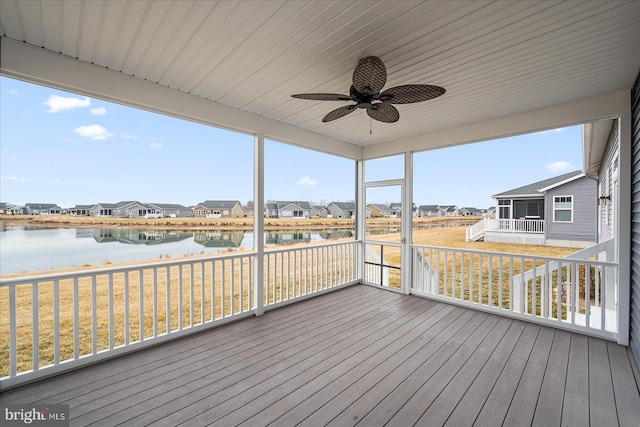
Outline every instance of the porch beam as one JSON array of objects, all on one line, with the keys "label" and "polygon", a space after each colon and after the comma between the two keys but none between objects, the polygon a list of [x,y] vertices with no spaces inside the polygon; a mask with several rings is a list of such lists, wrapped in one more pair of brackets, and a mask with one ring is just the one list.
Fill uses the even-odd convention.
[{"label": "porch beam", "polygon": [[464,126],[458,126],[409,138],[391,141],[371,146],[364,147],[363,156],[365,160],[393,155],[405,151],[424,151],[496,139],[580,124],[603,119],[616,118],[621,114],[630,112],[630,90],[625,90],[597,97],[585,99],[542,109],[534,110],[494,119],[487,120]]},{"label": "porch beam", "polygon": [[0,75],[14,78],[50,87],[178,118],[251,135],[262,134],[267,138],[290,144],[352,159],[360,159],[362,155],[362,148],[352,144],[225,105],[148,81],[11,39],[2,36],[0,43],[2,58],[0,65]]}]

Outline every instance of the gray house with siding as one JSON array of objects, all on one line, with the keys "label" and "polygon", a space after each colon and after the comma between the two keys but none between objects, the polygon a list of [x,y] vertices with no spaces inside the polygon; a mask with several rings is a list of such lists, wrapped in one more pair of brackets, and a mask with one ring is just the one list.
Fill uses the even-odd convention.
[{"label": "gray house with siding", "polygon": [[485,221],[486,227],[471,240],[476,240],[478,236],[484,237],[485,241],[511,243],[516,243],[585,248],[597,242],[597,180],[586,176],[582,171],[575,171],[503,192],[492,196],[496,201],[496,217]]},{"label": "gray house with siding", "polygon": [[25,214],[30,215],[62,215],[62,209],[55,204],[39,203],[26,203],[24,209]]}]

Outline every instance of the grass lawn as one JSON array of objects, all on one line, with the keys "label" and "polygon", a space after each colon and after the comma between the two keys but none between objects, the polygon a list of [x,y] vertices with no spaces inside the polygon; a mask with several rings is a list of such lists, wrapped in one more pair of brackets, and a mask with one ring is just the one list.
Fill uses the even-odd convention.
[{"label": "grass lawn", "polygon": [[[164,268],[157,271],[159,287],[153,288],[153,270],[142,268],[133,272],[98,276],[96,280],[97,331],[97,350],[109,348],[109,324],[108,303],[110,286],[114,305],[114,346],[123,344],[127,334],[130,342],[139,339],[141,331],[147,337],[153,334],[153,300],[157,300],[158,333],[165,332],[168,321],[172,330],[178,327],[180,306],[182,313],[181,320],[183,325],[189,325],[192,314],[196,325],[201,319],[208,320],[222,316],[221,300],[225,293],[225,313],[230,315],[230,305],[233,300],[235,311],[242,305],[244,310],[249,309],[249,294],[252,281],[248,258],[237,259],[235,267],[224,261],[227,273],[224,279],[208,264],[195,264],[193,269],[185,265],[178,274],[179,267],[171,267],[168,277]],[[465,242],[465,226],[449,226],[438,228],[417,228],[413,233],[413,243],[420,245],[435,246],[497,252],[516,253],[539,256],[563,257],[577,250],[572,248],[561,248],[531,245],[519,245],[483,242]],[[30,284],[16,287],[18,354],[18,371],[23,372],[33,368],[32,327],[31,313],[33,297]],[[40,284],[38,292],[40,351],[39,362],[42,367],[53,362],[53,282]],[[72,358],[74,353],[73,332],[74,284],[72,279],[58,282],[60,293],[60,360]],[[275,283],[266,290],[268,301],[277,301],[276,293],[288,295],[306,284],[302,283],[308,272],[281,270],[284,265],[298,265],[303,255],[297,253],[269,267],[269,277],[281,277],[279,271],[286,273],[287,281]],[[80,354],[90,354],[92,350],[91,314],[92,300],[90,279],[80,279],[78,285]],[[8,361],[9,351],[8,287],[2,287],[0,291],[0,359]],[[298,220],[308,226],[310,221],[319,227],[353,225],[351,220]],[[385,262],[400,266],[399,249],[390,247],[385,252]],[[192,221],[184,222],[180,219],[170,219],[174,227],[200,227],[194,218],[187,218]],[[398,234],[375,235],[375,241],[398,241]],[[398,220],[380,220],[375,223],[384,228],[396,224]],[[0,376],[8,375],[8,362],[0,364]],[[231,221],[238,227],[246,225],[247,218]],[[430,225],[438,219],[429,221],[418,221],[416,225]],[[129,314],[127,319],[124,307],[124,300],[128,300]],[[49,273],[76,271],[84,268],[73,268]],[[193,283],[193,314],[191,310],[191,283]],[[141,300],[143,307],[142,320],[138,312]],[[229,220],[209,220],[221,225]],[[272,224],[282,228],[282,220]],[[52,218],[73,219],[73,217],[62,216]],[[119,267],[123,264],[112,264],[107,267]],[[283,221],[289,226],[296,225],[289,221]],[[27,217],[34,221],[40,217]],[[289,280],[289,276],[293,277],[293,286]],[[231,277],[235,286],[231,290]],[[240,264],[244,275],[240,276]],[[142,220],[152,222],[164,220]],[[168,310],[170,319],[165,318]],[[92,266],[83,269],[96,269]]]}]

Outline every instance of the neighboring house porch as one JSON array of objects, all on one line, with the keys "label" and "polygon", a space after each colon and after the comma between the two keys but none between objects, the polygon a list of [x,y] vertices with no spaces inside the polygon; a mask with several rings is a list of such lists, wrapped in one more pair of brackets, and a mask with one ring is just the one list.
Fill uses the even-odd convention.
[{"label": "neighboring house porch", "polygon": [[597,242],[597,182],[580,171],[575,171],[524,186],[492,196],[497,202],[496,208],[497,218],[486,218],[467,229],[467,240],[478,240],[482,238],[486,241],[509,243],[531,244],[585,248]]}]

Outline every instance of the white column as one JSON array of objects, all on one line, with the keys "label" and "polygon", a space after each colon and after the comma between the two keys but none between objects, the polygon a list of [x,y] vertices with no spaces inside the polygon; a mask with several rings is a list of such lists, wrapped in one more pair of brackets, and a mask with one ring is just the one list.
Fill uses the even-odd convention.
[{"label": "white column", "polygon": [[413,158],[411,152],[405,152],[404,167],[404,181],[402,199],[402,210],[401,227],[402,231],[401,248],[401,291],[405,294],[409,294],[411,289],[412,269],[411,249],[412,237],[413,203],[413,192],[412,188],[413,178]]},{"label": "white column", "polygon": [[618,320],[618,344],[629,346],[630,291],[630,277],[631,271],[630,267],[631,255],[631,217],[632,167],[631,163],[632,155],[631,131],[632,125],[630,111],[620,114],[619,121],[620,140],[619,171],[619,199],[616,238],[618,246],[618,275],[617,279],[618,297],[618,308],[617,312]]},{"label": "white column", "polygon": [[357,265],[356,278],[363,282],[364,280],[365,253],[366,213],[364,186],[364,169],[365,165],[363,160],[356,161],[355,169],[356,177],[356,186],[355,190],[356,196],[356,240],[359,241],[357,253]]},{"label": "white column", "polygon": [[256,261],[254,271],[254,304],[256,317],[262,315],[264,312],[263,302],[264,298],[264,268],[263,264],[264,258],[264,135],[260,134],[256,134],[254,138],[254,206],[253,239],[254,251],[256,255]]}]

